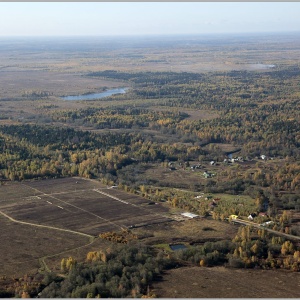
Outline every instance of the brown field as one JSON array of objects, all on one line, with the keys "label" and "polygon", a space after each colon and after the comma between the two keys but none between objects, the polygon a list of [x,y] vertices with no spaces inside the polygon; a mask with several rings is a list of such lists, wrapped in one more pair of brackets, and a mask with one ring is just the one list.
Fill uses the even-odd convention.
[{"label": "brown field", "polygon": [[[100,233],[111,230],[119,230],[134,225],[140,225],[146,223],[168,221],[166,214],[168,210],[160,205],[148,206],[147,201],[139,197],[110,189],[96,181],[92,181],[75,178],[67,178],[65,179],[53,180],[29,182],[21,184],[17,189],[21,195],[23,187],[27,194],[18,201],[13,197],[11,203],[8,198],[5,203],[5,207],[0,207],[1,211],[11,217],[19,221],[25,221],[31,223],[56,227],[64,229],[68,229],[96,236]],[[32,192],[31,196],[28,196],[28,187]],[[2,188],[5,190],[6,186]]]},{"label": "brown field", "polygon": [[299,298],[300,282],[300,274],[282,270],[267,270],[229,269],[222,267],[205,268],[197,267],[185,267],[167,271],[162,280],[153,284],[153,292],[160,298]]},{"label": "brown field", "polygon": [[[63,255],[67,256],[74,253],[84,258],[89,248],[84,246],[91,243],[93,238],[103,232],[122,229],[132,225],[143,226],[147,224],[171,221],[167,216],[168,209],[158,205],[148,205],[148,201],[140,197],[108,188],[97,181],[77,178],[64,178],[66,179],[31,181],[21,183],[7,182],[0,187],[0,228],[3,245],[0,250],[0,262],[3,266],[2,271],[3,275],[28,272],[40,267],[37,259],[49,256],[55,256],[49,258],[52,266],[57,266],[57,259]],[[102,245],[95,239],[95,245]],[[82,252],[76,251],[82,247]]]},{"label": "brown field", "polygon": [[0,233],[1,237],[0,258],[0,263],[1,267],[0,276],[7,275],[7,276],[22,275],[26,273],[35,273],[41,266],[38,259],[50,255],[70,250],[89,243],[89,238],[75,234],[52,230],[53,229],[41,228],[12,222],[0,214]]},{"label": "brown field", "polygon": [[[87,252],[108,246],[108,242],[97,237],[100,233],[113,230],[118,231],[126,227],[134,225],[133,231],[139,238],[143,242],[150,245],[184,242],[190,244],[201,244],[208,241],[230,238],[236,233],[237,227],[232,225],[208,219],[199,219],[177,222],[172,220],[172,215],[178,215],[181,211],[169,213],[169,209],[160,204],[149,205],[149,201],[137,195],[129,194],[117,189],[105,186],[97,181],[78,178],[58,179],[34,181],[26,181],[22,183],[6,182],[0,188],[0,228],[3,245],[0,250],[0,262],[3,266],[1,274],[10,276],[34,272],[43,267],[39,260],[46,262],[48,268],[58,270],[60,259],[71,255],[82,261],[86,256]],[[204,230],[203,227],[210,227],[209,231]]]}]

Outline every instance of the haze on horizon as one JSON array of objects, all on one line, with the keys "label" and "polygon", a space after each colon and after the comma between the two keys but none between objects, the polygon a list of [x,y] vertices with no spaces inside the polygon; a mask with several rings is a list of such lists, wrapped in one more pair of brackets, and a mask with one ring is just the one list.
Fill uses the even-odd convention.
[{"label": "haze on horizon", "polygon": [[299,16],[300,2],[17,2],[1,2],[0,7],[0,37],[47,36],[119,36],[142,35],[183,35],[206,34],[241,33],[295,32],[300,32],[300,20]]}]

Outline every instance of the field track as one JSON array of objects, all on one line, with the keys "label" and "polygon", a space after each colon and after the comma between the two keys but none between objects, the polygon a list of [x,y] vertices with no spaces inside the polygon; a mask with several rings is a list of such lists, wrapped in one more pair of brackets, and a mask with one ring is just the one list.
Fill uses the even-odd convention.
[{"label": "field track", "polygon": [[[120,227],[118,228],[121,229],[122,229],[122,226],[117,225],[116,223],[112,222],[111,221],[89,211],[77,206],[62,200],[54,196],[52,195],[54,194],[45,194],[45,193],[42,195],[52,198],[61,202],[66,205],[72,206],[73,207],[84,212],[89,214],[93,216],[109,223],[114,226]],[[42,192],[37,189],[29,186],[31,188],[39,192]],[[58,194],[63,194],[63,192],[59,192],[61,193],[55,193]],[[26,186],[28,185],[22,184]],[[57,206],[61,208],[63,207]],[[70,194],[70,192],[67,193]],[[65,208],[66,207],[62,208],[65,209]],[[82,190],[85,191],[87,190]],[[78,192],[77,190],[76,192]]]},{"label": "field track", "polygon": [[12,275],[25,272],[35,272],[34,270],[46,271],[56,266],[64,255],[83,255],[91,249],[95,249],[103,243],[99,237],[101,233],[136,227],[140,227],[172,221],[168,214],[168,209],[161,205],[149,205],[149,201],[137,195],[131,194],[102,184],[98,181],[74,177],[67,178],[16,182],[6,182],[0,188],[0,233],[3,246],[0,250],[0,264],[2,268],[0,275]]},{"label": "field track", "polygon": [[15,219],[9,216],[1,211],[0,210],[0,214],[1,214],[10,220],[10,221],[15,222],[21,224],[38,227],[43,228],[51,229],[56,230],[67,232],[80,235],[83,236],[89,237],[90,238],[94,238],[94,236],[87,234],[71,230],[54,227],[50,226],[44,225],[35,224],[27,222],[15,220]]},{"label": "field track", "polygon": [[271,229],[266,227],[262,227],[260,224],[254,223],[250,221],[235,219],[233,222],[238,224],[251,226],[254,227],[261,229],[263,229],[272,233],[276,235],[285,237],[289,239],[296,240],[300,240],[300,238],[299,236],[291,235],[293,234],[288,234]]}]

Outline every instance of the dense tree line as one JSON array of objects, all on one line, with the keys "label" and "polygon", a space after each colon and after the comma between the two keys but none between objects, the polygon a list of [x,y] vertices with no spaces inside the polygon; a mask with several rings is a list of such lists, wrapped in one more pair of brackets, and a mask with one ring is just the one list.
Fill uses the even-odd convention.
[{"label": "dense tree line", "polygon": [[126,133],[104,133],[99,135],[88,132],[78,131],[68,128],[68,129],[49,126],[27,125],[0,126],[0,146],[2,149],[0,156],[0,173],[3,179],[20,180],[35,178],[69,176],[82,176],[90,178],[98,178],[107,174],[116,175],[116,171],[127,165],[134,163],[170,159],[176,160],[180,158],[189,159],[193,159],[197,157],[203,152],[200,147],[191,147],[181,144],[162,144],[153,142],[140,134]]},{"label": "dense tree line", "polygon": [[[149,162],[164,163],[171,161],[187,161],[191,160],[223,162],[226,153],[213,144],[227,143],[240,148],[240,155],[250,160],[262,154],[282,160],[273,164],[258,163],[248,171],[243,171],[238,167],[225,169],[213,178],[188,185],[172,182],[165,183],[171,187],[201,189],[207,192],[236,194],[243,193],[251,196],[256,199],[259,188],[268,200],[269,207],[275,212],[279,208],[300,209],[299,199],[295,199],[290,195],[283,196],[279,194],[281,190],[297,194],[299,190],[300,152],[299,93],[298,89],[300,78],[298,65],[259,72],[235,71],[227,72],[213,72],[204,74],[167,72],[134,72],[102,71],[88,75],[96,77],[123,80],[133,85],[129,93],[119,96],[130,104],[117,104],[104,107],[97,101],[83,109],[60,110],[57,106],[51,108],[50,116],[54,122],[65,122],[66,127],[41,126],[24,124],[20,125],[0,126],[0,146],[3,150],[0,156],[0,171],[3,179],[19,180],[42,177],[79,176],[100,178],[137,190],[141,184],[161,186],[160,181],[145,182],[134,174],[141,164]],[[130,128],[130,133],[106,130],[99,134],[67,128],[72,122],[94,127],[99,129]],[[218,113],[214,118],[191,120],[182,111],[186,108],[200,110],[210,110]],[[198,207],[180,199],[177,204],[198,211]],[[151,134],[146,133],[142,129],[151,129]],[[48,108],[44,111],[49,116]]]},{"label": "dense tree line", "polygon": [[255,229],[247,226],[245,227],[240,227],[237,234],[232,241],[227,240],[215,242],[207,242],[202,245],[183,250],[176,251],[175,255],[180,259],[189,261],[200,266],[213,266],[223,264],[228,267],[241,268],[250,268],[259,267],[265,269],[273,269],[282,268],[291,270],[296,272],[300,271],[300,253],[295,244],[281,237],[276,237],[271,235],[263,229]]},{"label": "dense tree line", "polygon": [[[141,99],[158,99],[161,106],[211,110],[220,112],[220,117],[212,120],[205,120],[195,121],[185,120],[166,123],[164,128],[157,128],[167,134],[177,133],[181,136],[187,135],[196,143],[215,143],[213,142],[243,144],[243,155],[257,156],[262,151],[269,155],[277,155],[299,157],[299,94],[298,89],[300,78],[298,65],[262,72],[250,72],[244,71],[216,72],[204,74],[166,72],[131,73],[112,71],[93,72],[93,76],[134,81],[134,88],[129,97],[134,99],[139,103],[143,103]],[[150,124],[154,130],[155,125]]]},{"label": "dense tree line", "polygon": [[130,244],[126,245],[115,245],[103,251],[97,255],[97,252],[91,252],[87,254],[86,262],[78,263],[72,257],[62,261],[62,271],[67,275],[63,281],[62,278],[53,281],[41,292],[41,297],[46,298],[93,298],[98,297],[104,298],[115,297],[119,298],[124,297],[140,297],[143,295],[151,296],[148,288],[152,281],[166,268],[172,266],[173,262],[161,252],[156,252],[151,248],[137,244]]},{"label": "dense tree line", "polygon": [[116,128],[140,128],[152,126],[164,126],[172,124],[173,126],[189,115],[181,112],[161,111],[155,111],[146,109],[131,107],[115,107],[113,108],[91,108],[72,111],[56,111],[52,114],[52,118],[54,121],[69,122],[78,122],[79,119],[85,126],[92,126],[98,129],[102,129],[107,128],[111,129]]}]

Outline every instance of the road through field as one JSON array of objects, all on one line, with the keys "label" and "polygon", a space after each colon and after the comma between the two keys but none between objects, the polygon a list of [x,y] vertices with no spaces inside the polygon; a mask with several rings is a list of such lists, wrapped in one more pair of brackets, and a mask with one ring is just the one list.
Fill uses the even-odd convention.
[{"label": "road through field", "polygon": [[233,220],[234,223],[239,223],[237,224],[252,226],[261,229],[263,229],[277,235],[285,237],[289,239],[300,240],[300,237],[298,236],[293,235],[284,233],[277,231],[274,230],[260,225],[261,224],[254,223],[250,221],[243,220],[237,219]]},{"label": "road through field", "polygon": [[[56,200],[59,201],[67,206],[61,207],[57,205],[56,206],[62,209],[65,209],[71,213],[73,212],[67,209],[68,206],[71,207],[75,208],[97,218],[110,224],[114,226],[112,227],[117,227],[118,231],[120,229],[128,228],[124,225],[120,225],[115,222],[108,219],[100,216],[90,211],[83,208],[70,203],[58,198],[60,194],[63,194],[63,192],[51,193],[52,194],[47,193],[47,194],[36,188],[30,186],[23,183],[22,185],[23,185],[34,190],[39,193],[39,196],[46,196]],[[127,205],[132,206],[142,211],[147,211],[149,214],[149,210],[134,204],[121,199],[103,191],[103,189],[109,189],[107,188],[94,188],[92,189],[84,189],[84,191],[90,191],[92,190],[94,192],[99,193],[116,201],[118,201]],[[151,214],[167,220],[170,220],[170,218],[166,216],[167,215],[151,211]]]},{"label": "road through field", "polygon": [[37,227],[50,229],[62,231],[71,233],[76,234],[87,237],[92,238],[94,238],[94,236],[87,234],[76,231],[71,230],[67,229],[64,229],[51,226],[37,224],[21,221],[15,219],[11,217],[4,213],[5,212],[0,211],[0,215],[1,214],[10,220],[10,221],[21,224],[33,226]]},{"label": "road through field", "polygon": [[[86,244],[77,247],[62,251],[61,252],[37,258],[39,261],[43,269],[47,271],[47,272],[51,272],[45,261],[45,259],[57,256],[58,255],[70,252],[71,251],[77,250],[84,247],[91,245],[98,238],[84,233],[83,233],[71,230],[58,228],[50,226],[36,224],[17,220],[0,211],[0,214],[7,218],[11,221],[17,223],[25,225],[33,226],[41,228],[45,228],[53,230],[57,230],[66,232],[83,236],[88,237],[90,241]],[[32,259],[34,260],[30,260],[28,261],[33,261],[37,259]]]},{"label": "road through field", "polygon": [[[98,189],[93,189],[93,191],[97,192],[106,196],[113,199],[125,204],[127,204],[135,207],[143,211],[147,211],[148,213],[148,210],[144,208],[139,206],[132,203],[130,203],[119,198],[111,195],[102,191],[101,191]],[[154,215],[168,219],[171,219],[163,214],[161,214],[153,212],[151,213]]]},{"label": "road through field", "polygon": [[46,194],[35,188],[28,186],[30,185],[22,184],[25,185],[25,186],[37,191],[43,195],[43,196],[47,196],[52,198],[65,204],[69,206],[71,206],[75,208],[91,215],[95,217],[111,224],[114,226],[118,227],[118,229],[123,229],[123,227],[105,218],[101,217],[100,216],[82,208],[70,203],[69,203],[54,196],[52,195],[54,194]]}]

